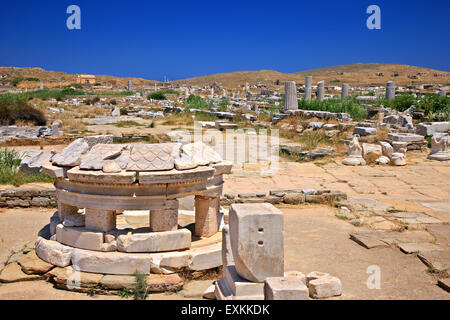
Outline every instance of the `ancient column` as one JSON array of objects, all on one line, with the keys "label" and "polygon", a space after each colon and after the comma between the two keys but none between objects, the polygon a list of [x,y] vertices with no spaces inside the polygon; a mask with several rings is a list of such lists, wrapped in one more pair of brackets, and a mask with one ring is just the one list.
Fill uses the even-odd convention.
[{"label": "ancient column", "polygon": [[386,97],[389,103],[392,99],[396,98],[395,97],[395,91],[396,87],[394,82],[392,81],[388,81],[386,84]]},{"label": "ancient column", "polygon": [[298,109],[298,105],[296,89],[296,83],[293,81],[287,81],[285,84],[285,103],[283,111],[285,112],[288,110],[296,110]]},{"label": "ancient column", "polygon": [[128,91],[131,91],[133,88],[132,81],[130,80],[128,80]]},{"label": "ancient column", "polygon": [[306,76],[305,81],[305,92],[304,99],[308,101],[312,100],[311,99],[312,91],[312,76]]},{"label": "ancient column", "polygon": [[345,83],[343,84],[342,85],[341,98],[344,99],[348,97],[348,95],[349,85]]},{"label": "ancient column", "polygon": [[446,95],[446,91],[447,90],[443,89],[442,90],[441,89],[439,93],[440,97],[445,97]]},{"label": "ancient column", "polygon": [[218,232],[220,223],[219,218],[219,197],[211,197],[196,195],[195,198],[195,235],[199,237],[209,237],[213,235]]},{"label": "ancient column", "polygon": [[44,88],[44,82],[42,81],[40,81],[40,90],[43,90]]},{"label": "ancient column", "polygon": [[85,208],[85,227],[92,230],[106,232],[110,231],[116,228],[116,217],[115,210],[96,209],[92,208]]},{"label": "ancient column", "polygon": [[324,81],[320,81],[319,83],[318,81],[317,90],[317,99],[319,102],[323,101],[324,97]]},{"label": "ancient column", "polygon": [[178,200],[174,199],[175,200],[167,200],[166,199],[164,209],[150,210],[150,227],[151,231],[155,232],[166,231],[174,231],[178,229],[178,212],[179,204]]}]

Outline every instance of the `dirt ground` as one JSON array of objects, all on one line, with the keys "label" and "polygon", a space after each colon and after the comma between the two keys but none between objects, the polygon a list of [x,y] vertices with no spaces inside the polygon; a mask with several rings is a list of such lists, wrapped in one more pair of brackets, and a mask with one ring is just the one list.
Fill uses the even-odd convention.
[{"label": "dirt ground", "polygon": [[[349,234],[357,231],[361,228],[335,217],[336,209],[331,207],[305,204],[300,206],[288,206],[280,207],[284,214],[285,270],[297,270],[306,274],[312,271],[320,271],[329,273],[341,279],[343,290],[342,296],[334,299],[450,299],[450,294],[436,285],[436,278],[427,271],[427,267],[413,254],[408,255],[393,247],[366,249],[350,239]],[[408,153],[408,165],[404,167],[379,166],[347,167],[340,164],[340,159],[324,160],[304,163],[286,162],[280,163],[280,170],[271,177],[260,176],[258,165],[244,166],[244,171],[237,167],[234,173],[225,175],[224,193],[267,192],[271,190],[296,189],[306,188],[339,190],[347,193],[349,199],[373,199],[399,210],[425,213],[439,219],[445,224],[450,224],[450,166],[448,162],[428,161],[423,153]],[[54,210],[44,209],[0,209],[0,265],[6,262],[12,251],[19,251],[36,239],[37,232],[47,223]],[[51,284],[40,281],[0,284],[0,299],[121,299],[117,296],[99,296],[89,297],[85,294],[58,290],[53,288]],[[381,289],[368,289],[366,283],[370,275],[366,270],[371,266],[379,266],[381,274]],[[150,295],[148,299],[177,299],[198,298],[202,295],[200,291],[194,294],[164,294]]]}]

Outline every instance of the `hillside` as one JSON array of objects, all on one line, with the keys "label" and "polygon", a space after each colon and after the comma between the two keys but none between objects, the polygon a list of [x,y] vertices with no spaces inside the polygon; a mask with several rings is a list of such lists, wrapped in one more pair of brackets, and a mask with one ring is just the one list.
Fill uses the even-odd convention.
[{"label": "hillside", "polygon": [[[403,86],[413,84],[446,84],[450,83],[450,72],[436,70],[413,66],[393,64],[375,63],[357,63],[359,64],[344,65],[310,70],[293,73],[282,73],[275,71],[268,70],[254,71],[246,71],[216,74],[175,81],[181,83],[193,85],[210,84],[215,81],[227,87],[235,87],[247,82],[254,84],[257,82],[263,82],[275,84],[275,80],[280,80],[281,84],[285,81],[292,80],[302,84],[304,83],[306,75],[313,75],[313,84],[324,79],[327,85],[348,83],[352,86],[383,85],[389,80],[393,80],[399,85]],[[418,79],[411,79],[407,76],[416,76]],[[376,73],[383,73],[385,76],[377,76]],[[398,77],[393,75],[398,73]]]},{"label": "hillside", "polygon": [[[228,88],[234,88],[239,87],[246,83],[255,84],[259,82],[265,83],[274,89],[277,79],[282,87],[284,81],[293,80],[302,85],[306,75],[313,75],[313,85],[323,79],[327,85],[334,85],[339,86],[343,83],[348,83],[352,86],[360,86],[377,85],[384,86],[387,81],[392,80],[401,86],[421,84],[439,84],[448,85],[450,81],[450,72],[442,71],[414,66],[380,63],[358,63],[356,64],[335,66],[292,73],[283,73],[271,70],[249,71],[242,71],[227,73],[221,73],[173,81],[172,83],[184,85],[195,85],[199,86],[210,85],[216,82]],[[41,68],[26,68],[0,67],[0,74],[8,74],[10,78],[17,77],[33,77],[44,80],[46,87],[68,85],[76,81],[76,75],[62,72],[48,71]],[[126,87],[128,80],[132,80],[134,86],[138,87],[151,86],[158,81],[127,77],[117,77],[105,75],[96,75],[96,81],[104,85],[109,84]],[[39,87],[39,83],[34,82],[24,82],[19,84],[19,87]],[[376,75],[380,73],[384,76]]]}]

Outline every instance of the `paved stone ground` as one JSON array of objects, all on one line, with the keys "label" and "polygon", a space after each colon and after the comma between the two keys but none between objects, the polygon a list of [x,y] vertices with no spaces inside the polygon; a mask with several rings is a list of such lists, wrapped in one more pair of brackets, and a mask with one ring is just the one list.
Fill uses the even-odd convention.
[{"label": "paved stone ground", "polygon": [[[347,193],[352,205],[362,204],[357,213],[364,217],[366,210],[377,218],[402,219],[420,218],[436,222],[423,214],[439,219],[437,224],[426,224],[423,230],[413,231],[412,242],[428,243],[433,242],[448,251],[448,225],[450,221],[450,163],[425,160],[425,154],[408,153],[408,166],[402,167],[348,167],[341,165],[339,159],[305,163],[282,162],[278,173],[272,177],[262,177],[259,173],[260,166],[248,165],[245,172],[226,175],[225,192],[267,192],[276,189],[297,189],[306,188],[339,190]],[[285,270],[297,270],[306,274],[312,271],[327,272],[342,279],[343,295],[335,299],[449,299],[450,295],[437,285],[437,277],[429,273],[426,265],[414,254],[405,254],[392,242],[386,245],[368,249],[350,239],[350,235],[373,229],[354,226],[347,221],[336,217],[337,209],[323,206],[304,205],[300,207],[285,206],[281,208],[285,215]],[[21,250],[35,241],[37,232],[47,223],[54,210],[42,209],[0,209],[0,270],[13,252]],[[8,284],[0,284],[0,299],[121,299],[116,296],[99,296],[89,297],[85,294],[57,290],[43,280]],[[197,299],[208,283],[194,281],[177,294],[150,294],[149,299]],[[367,268],[374,265],[381,268],[381,290],[368,290],[366,283],[369,276]],[[396,214],[398,210],[417,214]],[[409,233],[395,233],[407,237]]]}]

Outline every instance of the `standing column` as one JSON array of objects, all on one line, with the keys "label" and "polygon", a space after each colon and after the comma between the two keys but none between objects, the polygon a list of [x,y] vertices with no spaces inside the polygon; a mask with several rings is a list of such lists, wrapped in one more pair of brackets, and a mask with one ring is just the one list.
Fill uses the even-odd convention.
[{"label": "standing column", "polygon": [[445,97],[446,95],[446,90],[442,89],[442,91],[441,89],[439,93],[440,97]]},{"label": "standing column", "polygon": [[195,235],[199,237],[209,237],[213,235],[219,231],[219,197],[211,197],[195,195]]},{"label": "standing column", "polygon": [[296,110],[298,109],[298,105],[296,89],[296,83],[293,81],[287,81],[285,84],[285,100],[284,111],[291,110]]},{"label": "standing column", "polygon": [[392,99],[396,98],[395,97],[395,91],[396,87],[394,82],[392,81],[388,81],[386,84],[386,97],[389,103]]},{"label": "standing column", "polygon": [[308,101],[312,100],[311,99],[312,91],[312,76],[306,76],[305,81],[305,94],[304,99]]},{"label": "standing column", "polygon": [[324,97],[324,81],[320,81],[319,83],[318,81],[317,90],[317,99],[319,102],[323,101]]},{"label": "standing column", "polygon": [[348,97],[348,93],[349,85],[345,83],[342,86],[341,94],[341,98],[344,99]]},{"label": "standing column", "polygon": [[164,209],[150,210],[150,227],[151,231],[155,232],[168,231],[174,231],[178,229],[178,214],[179,202],[176,198],[175,200],[166,200]]}]

